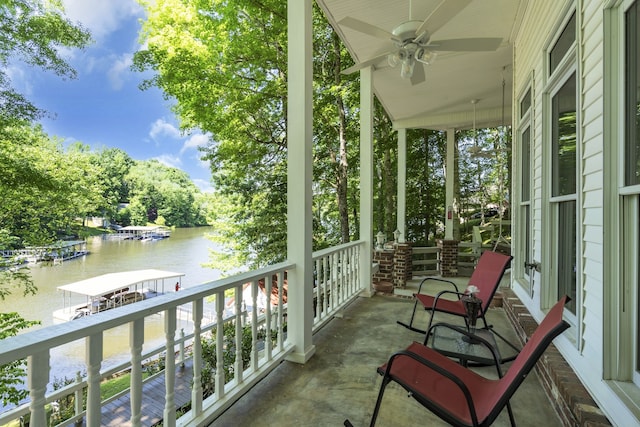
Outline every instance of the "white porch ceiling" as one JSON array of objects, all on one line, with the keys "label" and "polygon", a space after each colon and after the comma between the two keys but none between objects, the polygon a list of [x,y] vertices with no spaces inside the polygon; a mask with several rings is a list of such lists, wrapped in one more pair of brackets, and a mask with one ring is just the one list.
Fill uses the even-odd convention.
[{"label": "white porch ceiling", "polygon": [[[400,77],[400,67],[391,68],[385,59],[374,65],[373,80],[374,92],[391,118],[396,128],[428,128],[432,129],[471,128],[473,120],[473,107],[471,100],[478,100],[476,107],[476,126],[498,125],[502,122],[503,110],[505,123],[511,122],[512,62],[512,42],[519,20],[528,0],[472,0],[469,5],[431,36],[431,40],[485,37],[501,38],[502,42],[497,50],[492,52],[439,52],[436,61],[430,65],[425,65],[425,82],[412,86],[410,80]],[[356,63],[368,60],[392,48],[392,41],[374,37],[340,25],[339,21],[348,16],[371,24],[390,32],[401,23],[410,19],[423,21],[439,4],[450,0],[316,0],[350,52]],[[503,93],[502,88],[503,77],[505,81],[504,110],[502,106]]]}]

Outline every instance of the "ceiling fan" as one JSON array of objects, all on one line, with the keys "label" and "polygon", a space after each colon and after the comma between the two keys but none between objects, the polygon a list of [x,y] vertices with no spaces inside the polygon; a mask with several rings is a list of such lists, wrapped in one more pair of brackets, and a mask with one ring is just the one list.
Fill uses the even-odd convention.
[{"label": "ceiling fan", "polygon": [[[337,23],[343,26],[378,38],[390,40],[394,43],[392,49],[379,54],[370,59],[356,64],[342,71],[343,74],[348,74],[378,63],[386,57],[389,65],[393,67],[401,64],[401,77],[410,79],[412,85],[419,84],[425,80],[425,74],[422,64],[431,64],[439,51],[495,51],[503,40],[499,38],[469,38],[438,40],[431,40],[431,36],[447,23],[467,6],[473,0],[443,0],[424,21],[415,20],[411,19],[411,0],[410,5],[409,20],[402,23],[393,29],[391,33],[383,29],[363,21],[350,17],[345,17]],[[416,68],[416,62],[420,63]]]}]

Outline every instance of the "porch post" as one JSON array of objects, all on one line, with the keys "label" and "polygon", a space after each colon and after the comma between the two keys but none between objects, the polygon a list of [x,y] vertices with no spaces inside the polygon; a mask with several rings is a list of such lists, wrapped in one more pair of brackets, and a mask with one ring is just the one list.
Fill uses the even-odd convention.
[{"label": "porch post", "polygon": [[398,129],[398,152],[397,191],[397,229],[400,233],[398,240],[398,243],[404,243],[406,238],[405,232],[406,208],[406,169],[407,153],[406,128]]},{"label": "porch post", "polygon": [[373,228],[373,110],[372,66],[367,68],[360,70],[360,231],[360,240],[364,241],[363,249],[360,254],[360,287],[362,296],[372,296],[372,250]]},{"label": "porch post", "polygon": [[312,212],[312,23],[312,0],[288,0],[288,81],[287,138],[288,142],[287,179],[287,258],[295,263],[295,267],[287,272],[288,290],[288,340],[294,344],[295,350],[287,359],[299,363],[304,363],[316,352],[312,340],[313,310]]},{"label": "porch post", "polygon": [[447,129],[447,133],[446,172],[445,180],[446,188],[446,192],[445,197],[446,201],[445,212],[445,240],[452,240],[454,237],[454,220],[456,219],[456,215],[454,207],[454,184],[455,176],[454,172],[455,164],[455,146],[456,142],[455,135],[455,129]]}]

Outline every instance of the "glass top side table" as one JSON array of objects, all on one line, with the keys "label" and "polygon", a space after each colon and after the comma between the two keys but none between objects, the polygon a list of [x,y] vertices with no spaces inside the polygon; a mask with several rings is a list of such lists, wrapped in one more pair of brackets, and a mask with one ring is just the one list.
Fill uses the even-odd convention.
[{"label": "glass top side table", "polygon": [[[509,346],[506,357],[502,355],[496,339],[496,333],[491,329],[477,329],[472,333],[467,331],[466,328],[445,323],[439,323],[432,326],[427,337],[425,344],[444,355],[453,358],[459,359],[461,364],[466,366],[470,361],[482,365],[495,365],[498,369],[500,364],[514,359],[517,355],[517,349],[507,342]],[[498,337],[506,342],[499,334]]]}]

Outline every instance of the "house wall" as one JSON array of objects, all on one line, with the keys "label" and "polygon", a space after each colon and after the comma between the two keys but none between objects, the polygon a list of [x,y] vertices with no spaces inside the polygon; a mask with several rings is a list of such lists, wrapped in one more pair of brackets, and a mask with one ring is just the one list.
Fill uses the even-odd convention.
[{"label": "house wall", "polygon": [[[604,114],[604,48],[605,42],[604,9],[616,2],[600,0],[537,0],[528,2],[521,25],[514,37],[513,87],[514,99],[514,172],[518,173],[519,157],[517,139],[518,132],[519,98],[531,84],[532,89],[531,126],[531,190],[532,242],[535,261],[542,263],[541,272],[532,272],[533,292],[528,291],[523,274],[512,276],[512,289],[538,322],[557,297],[552,287],[553,279],[551,250],[556,236],[551,235],[550,210],[548,204],[551,172],[549,127],[544,120],[550,116],[547,89],[547,50],[553,43],[571,10],[576,10],[577,39],[576,48],[578,99],[578,173],[577,194],[579,243],[577,252],[578,286],[578,308],[576,325],[554,341],[557,347],[606,415],[614,425],[640,425],[639,421],[626,407],[604,380],[604,256],[604,204],[605,179],[604,160],[605,140],[603,131],[606,118]],[[520,191],[517,184],[513,188],[514,200],[518,200]],[[516,258],[513,263],[521,265],[524,261]]]}]

